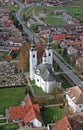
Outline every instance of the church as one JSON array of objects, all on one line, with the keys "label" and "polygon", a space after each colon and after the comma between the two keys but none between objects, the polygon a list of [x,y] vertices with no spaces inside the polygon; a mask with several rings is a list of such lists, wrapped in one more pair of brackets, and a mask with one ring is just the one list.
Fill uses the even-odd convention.
[{"label": "church", "polygon": [[35,84],[39,87],[41,87],[44,92],[49,93],[53,92],[53,89],[57,87],[57,88],[61,89],[61,82],[59,81],[58,80],[55,74],[53,67],[53,53],[51,45],[50,46],[49,42],[45,48],[45,52],[44,50],[42,57],[42,61],[39,65],[38,63],[37,56],[37,51],[34,41],[33,42],[31,45],[30,52],[30,80],[35,80]]}]

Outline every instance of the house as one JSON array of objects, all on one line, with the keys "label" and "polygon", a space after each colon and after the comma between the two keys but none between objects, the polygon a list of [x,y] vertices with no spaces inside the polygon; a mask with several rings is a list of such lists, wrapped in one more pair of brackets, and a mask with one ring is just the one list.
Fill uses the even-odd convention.
[{"label": "house", "polygon": [[67,102],[67,103],[73,111],[74,113],[79,112],[83,112],[83,87],[81,86],[82,87],[77,86],[73,86],[75,87],[69,88],[67,89],[65,93],[66,98]]},{"label": "house", "polygon": [[76,62],[76,66],[80,69],[83,69],[83,57],[78,57],[80,58],[77,58]]},{"label": "house", "polygon": [[40,113],[40,109],[38,104],[34,104],[32,101],[31,97],[30,97],[28,93],[25,97],[24,102],[24,104],[20,106],[8,107],[10,108],[6,109],[6,115],[8,124],[9,123],[13,122],[16,123],[21,123],[22,126],[26,126],[30,127],[28,126],[41,127],[42,125],[42,119]]},{"label": "house", "polygon": [[64,41],[63,40],[60,44],[60,47],[64,49],[64,48],[68,48],[68,46],[66,42]]},{"label": "house", "polygon": [[30,49],[30,80],[35,80],[35,84],[39,87],[42,88],[43,91],[47,93],[51,93],[55,87],[59,87],[57,88],[61,89],[61,85],[60,80],[59,82],[55,74],[53,67],[53,54],[52,49],[50,44],[47,45],[44,52],[42,56],[42,62],[40,64],[36,64],[38,63],[37,56],[37,52],[36,47],[34,41],[33,42]]},{"label": "house", "polygon": [[54,34],[53,36],[53,40],[65,40],[65,34]]},{"label": "house", "polygon": [[33,0],[25,0],[25,4],[30,4],[32,1]]},{"label": "house", "polygon": [[76,54],[78,52],[74,47],[70,46],[67,48],[67,53],[70,55]]},{"label": "house", "polygon": [[23,40],[13,37],[9,37],[9,40],[10,46],[14,46],[21,47],[23,46]]},{"label": "house", "polygon": [[[63,118],[57,122],[56,122],[54,127],[53,130],[82,130],[82,129],[79,123],[73,119],[68,117],[65,117]],[[48,130],[50,130],[49,128]]]},{"label": "house", "polygon": [[66,13],[66,10],[54,10],[54,14],[59,15],[63,15],[61,14]]}]

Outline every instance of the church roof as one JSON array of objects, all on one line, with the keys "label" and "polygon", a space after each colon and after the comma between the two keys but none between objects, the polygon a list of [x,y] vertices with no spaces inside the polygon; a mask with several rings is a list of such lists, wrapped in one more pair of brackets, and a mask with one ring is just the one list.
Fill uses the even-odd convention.
[{"label": "church roof", "polygon": [[44,81],[52,81],[57,80],[56,76],[52,70],[52,69],[51,65],[46,63],[47,64],[40,64],[36,67],[35,72],[36,74],[42,77]]}]

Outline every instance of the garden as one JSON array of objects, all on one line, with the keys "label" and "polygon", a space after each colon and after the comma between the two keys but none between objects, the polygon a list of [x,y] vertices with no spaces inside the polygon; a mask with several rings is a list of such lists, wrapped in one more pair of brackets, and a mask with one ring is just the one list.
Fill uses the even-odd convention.
[{"label": "garden", "polygon": [[0,91],[0,114],[3,114],[5,117],[5,109],[12,106],[20,105],[22,100],[23,100],[24,96],[25,96],[25,92],[26,88],[25,86],[21,87],[9,88],[1,88]]}]

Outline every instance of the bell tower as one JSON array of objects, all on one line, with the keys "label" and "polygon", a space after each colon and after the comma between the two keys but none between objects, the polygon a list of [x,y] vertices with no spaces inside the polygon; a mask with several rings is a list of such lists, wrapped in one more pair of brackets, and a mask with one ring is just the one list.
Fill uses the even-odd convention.
[{"label": "bell tower", "polygon": [[51,35],[50,33],[48,43],[45,49],[46,54],[47,58],[47,62],[49,65],[50,63],[52,67],[53,65],[52,66],[53,62],[53,53],[52,48],[50,43],[51,41]]},{"label": "bell tower", "polygon": [[30,79],[33,80],[34,80],[34,74],[35,68],[37,65],[37,52],[34,40],[34,36],[33,39],[30,50]]}]

